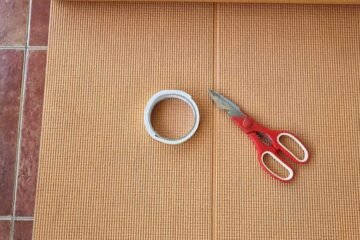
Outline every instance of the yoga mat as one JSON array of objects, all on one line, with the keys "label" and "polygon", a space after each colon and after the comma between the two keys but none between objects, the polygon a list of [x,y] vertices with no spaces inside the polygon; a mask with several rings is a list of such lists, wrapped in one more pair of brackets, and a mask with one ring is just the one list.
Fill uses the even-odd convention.
[{"label": "yoga mat", "polygon": [[[360,8],[356,6],[332,5],[215,4],[209,3],[140,3],[52,1],[39,171],[33,239],[167,239],[356,239],[360,237],[359,189],[360,45]],[[210,99],[207,93],[207,89],[215,89],[239,104],[241,108],[267,127],[287,130],[299,136],[310,151],[310,162],[304,165],[291,164],[297,174],[291,184],[279,183],[262,171],[257,161],[255,148],[251,142]],[[198,104],[201,116],[198,132],[185,144],[174,146],[163,145],[148,136],[143,123],[143,110],[149,98],[158,91],[164,89],[179,89],[188,92]],[[166,129],[171,123],[181,127],[188,127],[187,114],[178,114],[186,109],[174,107],[171,111],[178,117],[164,123]],[[157,112],[161,118],[165,115],[161,109]]]},{"label": "yoga mat", "polygon": [[63,0],[66,1],[86,1],[107,2],[111,1],[118,2],[206,2],[211,3],[209,2],[218,3],[229,3],[233,2],[234,3],[277,3],[298,4],[360,4],[360,0]]}]

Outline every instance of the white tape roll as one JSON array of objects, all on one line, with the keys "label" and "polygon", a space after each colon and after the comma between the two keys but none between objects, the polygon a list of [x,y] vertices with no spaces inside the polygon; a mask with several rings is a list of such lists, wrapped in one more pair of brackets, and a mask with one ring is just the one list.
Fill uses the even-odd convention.
[{"label": "white tape roll", "polygon": [[[144,111],[144,123],[147,131],[150,136],[154,139],[163,143],[167,144],[171,144],[173,145],[182,143],[186,141],[192,137],[195,133],[199,126],[200,116],[198,108],[196,104],[190,95],[182,91],[178,90],[162,90],[151,97],[148,102]],[[181,100],[188,104],[191,108],[193,112],[194,118],[194,123],[192,128],[187,134],[182,137],[178,139],[172,139],[163,137],[155,131],[151,123],[151,115],[154,108],[159,102],[165,99],[170,99],[168,98],[173,98]]]}]

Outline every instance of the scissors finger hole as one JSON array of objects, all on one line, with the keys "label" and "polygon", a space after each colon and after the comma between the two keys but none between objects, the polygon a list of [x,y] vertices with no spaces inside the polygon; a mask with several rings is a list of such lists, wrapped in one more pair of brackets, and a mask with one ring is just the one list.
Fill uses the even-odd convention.
[{"label": "scissors finger hole", "polygon": [[274,153],[267,151],[268,152],[264,152],[261,158],[263,165],[268,172],[276,178],[284,181],[288,181],[292,179],[293,175],[293,170],[275,155]]},{"label": "scissors finger hole", "polygon": [[288,133],[280,133],[278,137],[278,143],[293,157],[299,162],[306,162],[306,161],[308,157],[308,153],[307,151],[301,142],[294,136]]}]

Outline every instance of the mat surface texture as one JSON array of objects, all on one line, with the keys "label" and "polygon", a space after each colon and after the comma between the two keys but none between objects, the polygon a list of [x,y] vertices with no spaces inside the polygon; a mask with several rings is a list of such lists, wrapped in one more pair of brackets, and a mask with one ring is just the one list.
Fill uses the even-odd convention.
[{"label": "mat surface texture", "polygon": [[[209,3],[129,3],[52,1],[39,176],[37,192],[34,239],[130,239],[183,240],[267,239],[359,239],[360,214],[359,210],[360,100],[360,6],[215,4]],[[297,174],[291,184],[279,183],[262,171],[257,161],[255,148],[245,134],[231,122],[225,113],[216,108],[207,93],[207,89],[215,89],[233,100],[255,119],[269,128],[287,130],[299,136],[310,151],[310,162],[303,165],[291,164]],[[200,108],[201,120],[198,132],[186,143],[176,146],[165,145],[155,141],[148,136],[143,123],[143,111],[148,100],[154,93],[164,89],[180,89],[191,94]],[[187,121],[186,115],[177,114],[177,122]]]}]

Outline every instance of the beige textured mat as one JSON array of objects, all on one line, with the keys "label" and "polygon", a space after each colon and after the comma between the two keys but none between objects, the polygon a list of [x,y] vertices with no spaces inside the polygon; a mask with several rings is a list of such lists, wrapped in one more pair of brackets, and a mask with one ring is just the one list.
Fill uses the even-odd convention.
[{"label": "beige textured mat", "polygon": [[240,3],[278,3],[299,4],[360,4],[360,0],[63,0],[66,1],[83,1],[110,2],[144,2],[204,2],[229,3],[233,2]]},{"label": "beige textured mat", "polygon": [[311,7],[307,6],[219,5],[217,9],[218,15],[218,59],[216,89],[229,96],[254,118],[271,128],[289,130],[299,135],[309,150],[311,159],[307,165],[292,165],[297,171],[293,184],[287,185],[273,182],[259,170],[259,165],[255,159],[254,147],[244,134],[226,118],[224,113],[216,111],[215,134],[217,140],[214,144],[216,164],[217,220],[217,239],[359,239],[359,180],[360,146],[359,137],[360,55],[359,46],[360,34],[359,30],[360,8],[324,6]]},{"label": "beige textured mat", "polygon": [[[48,58],[40,163],[34,232],[34,239],[157,239],[359,239],[360,214],[359,210],[360,100],[360,8],[355,6],[256,5],[196,3],[100,3],[52,1]],[[247,137],[221,112],[214,106],[207,94],[208,88],[214,88],[232,99],[257,120],[268,127],[288,130],[298,135],[309,149],[311,156],[310,162],[302,166],[291,165],[297,170],[293,183],[285,184],[275,181],[262,171],[256,159],[255,148]],[[143,125],[143,110],[150,96],[160,89],[181,89],[191,94],[199,106],[201,117],[200,129],[191,140],[179,146],[167,146],[154,141],[147,134]],[[178,115],[178,122],[186,121],[186,115]]]}]

